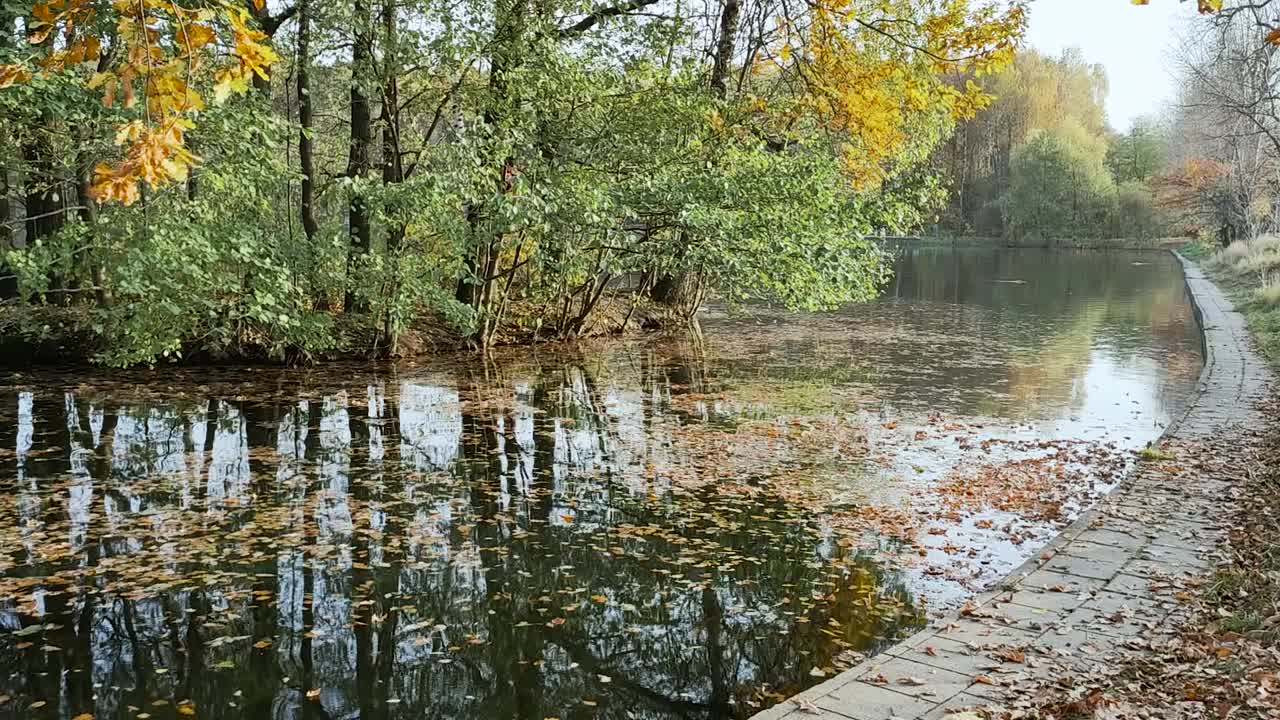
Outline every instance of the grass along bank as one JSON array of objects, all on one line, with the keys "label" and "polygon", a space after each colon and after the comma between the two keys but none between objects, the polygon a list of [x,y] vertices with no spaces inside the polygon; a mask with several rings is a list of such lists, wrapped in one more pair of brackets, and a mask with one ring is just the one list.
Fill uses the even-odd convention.
[{"label": "grass along bank", "polygon": [[1266,360],[1273,366],[1280,366],[1280,236],[1266,235],[1251,241],[1237,241],[1224,248],[1197,242],[1187,244],[1179,250],[1182,255],[1197,262],[1214,281],[1231,299],[1236,308],[1243,314],[1253,337]]}]

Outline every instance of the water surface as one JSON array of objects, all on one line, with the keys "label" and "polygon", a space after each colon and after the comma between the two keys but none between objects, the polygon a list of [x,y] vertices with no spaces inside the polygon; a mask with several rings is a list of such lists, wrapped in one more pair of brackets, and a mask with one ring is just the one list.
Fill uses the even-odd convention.
[{"label": "water surface", "polygon": [[1200,368],[1199,342],[1179,268],[1167,254],[922,249],[904,254],[882,300],[831,314],[796,316],[763,307],[705,313],[701,335],[503,351],[494,358],[446,357],[418,364],[96,373],[51,370],[7,377],[0,395],[0,717],[94,718],[741,718],[819,681],[1008,572],[1116,482],[1138,447],[1157,438],[1186,401]]}]

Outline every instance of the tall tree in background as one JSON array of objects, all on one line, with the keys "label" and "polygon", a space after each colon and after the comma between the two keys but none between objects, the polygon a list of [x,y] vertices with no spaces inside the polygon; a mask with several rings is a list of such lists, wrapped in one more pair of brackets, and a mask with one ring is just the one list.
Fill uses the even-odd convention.
[{"label": "tall tree in background", "polygon": [[1136,118],[1128,131],[1114,138],[1107,153],[1107,164],[1117,182],[1133,181],[1146,182],[1162,170],[1166,162],[1167,133],[1151,117]]},{"label": "tall tree in background", "polygon": [[[951,201],[942,223],[954,232],[998,236],[1006,231],[999,201],[1010,188],[1014,153],[1040,131],[1052,131],[1070,125],[1094,137],[1101,137],[1107,130],[1104,104],[1108,88],[1105,73],[1101,67],[1087,63],[1077,50],[1069,50],[1055,59],[1031,49],[1023,49],[1007,71],[983,81],[995,98],[990,107],[960,125],[950,141],[936,152],[934,163],[951,183]],[[954,80],[958,84],[969,80],[964,77]]]},{"label": "tall tree in background", "polygon": [[311,31],[312,21],[310,7],[311,0],[298,0],[297,56],[295,72],[299,130],[298,152],[300,177],[300,198],[299,205],[300,221],[308,243],[314,242],[318,231],[315,210],[315,198],[314,125],[310,81],[311,49]]},{"label": "tall tree in background", "polygon": [[1239,5],[1227,5],[1211,22],[1190,26],[1180,41],[1174,56],[1180,94],[1170,120],[1172,135],[1176,137],[1168,169],[1158,181],[1163,203],[1182,216],[1184,222],[1211,232],[1224,244],[1275,230],[1280,209],[1280,71],[1274,32],[1258,12],[1247,12]]},{"label": "tall tree in background", "polygon": [[1106,148],[1104,141],[1077,125],[1065,125],[1049,130],[1041,130],[1034,134],[1030,141],[1015,151],[1011,167],[1010,187],[1002,201],[1010,231],[1016,235],[1047,238],[1076,237],[1094,237],[1105,233],[1116,200],[1114,183],[1104,163]]}]

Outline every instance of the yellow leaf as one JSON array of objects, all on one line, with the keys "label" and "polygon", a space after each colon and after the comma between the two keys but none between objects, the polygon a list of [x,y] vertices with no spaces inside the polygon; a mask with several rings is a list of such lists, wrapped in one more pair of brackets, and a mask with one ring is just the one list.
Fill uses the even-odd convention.
[{"label": "yellow leaf", "polygon": [[13,85],[24,83],[30,80],[31,76],[30,72],[24,67],[19,65],[0,65],[0,88],[4,88]]}]

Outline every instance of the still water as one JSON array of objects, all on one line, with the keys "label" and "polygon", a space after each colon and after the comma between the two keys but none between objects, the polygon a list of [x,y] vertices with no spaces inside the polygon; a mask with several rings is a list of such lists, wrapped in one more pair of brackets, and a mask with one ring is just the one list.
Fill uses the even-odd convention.
[{"label": "still water", "polygon": [[700,335],[515,350],[488,360],[459,356],[411,364],[102,373],[51,370],[0,378],[0,718],[99,718],[741,718],[823,679],[1005,574],[1105,491],[1185,404],[1201,365],[1198,335],[1176,261],[1158,254],[920,249],[905,252],[881,301],[828,314],[796,316],[761,307],[705,313]]}]

